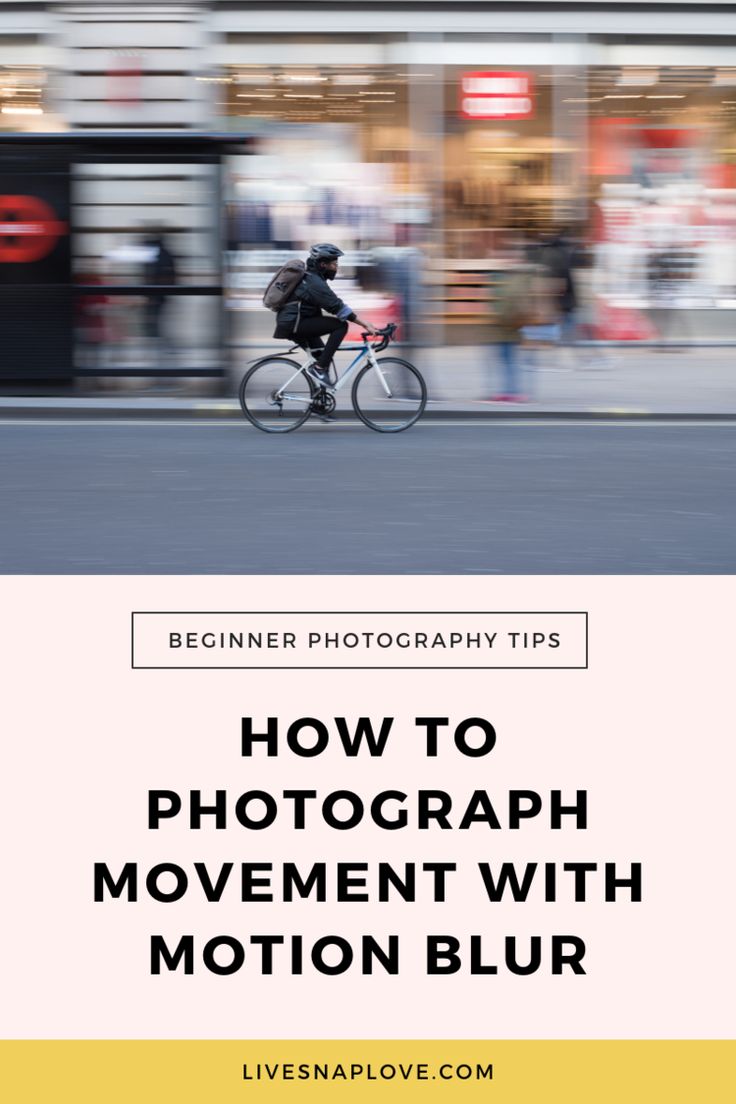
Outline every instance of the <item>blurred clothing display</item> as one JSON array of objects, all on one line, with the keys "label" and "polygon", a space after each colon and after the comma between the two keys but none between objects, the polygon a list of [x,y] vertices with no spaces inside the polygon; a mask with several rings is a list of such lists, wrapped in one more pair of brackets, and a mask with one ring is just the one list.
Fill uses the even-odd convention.
[{"label": "blurred clothing display", "polygon": [[688,329],[683,310],[679,309],[682,298],[686,295],[687,285],[692,273],[694,256],[691,252],[672,248],[652,252],[648,259],[647,275],[650,289],[651,317],[657,331],[658,337],[669,342],[682,342],[688,338]]}]

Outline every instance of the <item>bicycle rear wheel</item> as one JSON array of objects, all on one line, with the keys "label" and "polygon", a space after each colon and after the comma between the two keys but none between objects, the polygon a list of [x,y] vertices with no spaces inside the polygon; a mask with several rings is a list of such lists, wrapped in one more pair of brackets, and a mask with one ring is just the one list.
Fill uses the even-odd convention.
[{"label": "bicycle rear wheel", "polygon": [[394,357],[382,357],[377,359],[378,371],[368,362],[358,375],[352,388],[352,401],[356,414],[368,427],[379,432],[391,433],[403,431],[415,423],[424,411],[427,399],[426,385],[419,371],[407,361]]},{"label": "bicycle rear wheel", "polygon": [[242,411],[252,424],[263,431],[271,433],[288,432],[297,428],[305,422],[311,413],[311,406],[314,384],[300,369],[300,365],[297,361],[284,357],[274,357],[258,361],[244,376],[239,387],[239,398]]}]

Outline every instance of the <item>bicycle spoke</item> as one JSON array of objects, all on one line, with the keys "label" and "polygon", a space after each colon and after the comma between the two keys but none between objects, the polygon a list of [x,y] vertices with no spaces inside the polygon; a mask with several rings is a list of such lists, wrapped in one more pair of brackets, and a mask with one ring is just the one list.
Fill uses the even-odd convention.
[{"label": "bicycle spoke", "polygon": [[267,432],[287,432],[300,426],[311,414],[312,384],[300,369],[296,361],[281,357],[262,361],[253,366],[241,382],[239,394],[242,411],[254,425]]},{"label": "bicycle spoke", "polygon": [[411,426],[421,415],[426,404],[426,387],[420,374],[415,367],[399,358],[378,358],[375,365],[368,363],[356,379],[353,389],[353,404],[357,414],[366,425],[381,432],[398,432]]}]

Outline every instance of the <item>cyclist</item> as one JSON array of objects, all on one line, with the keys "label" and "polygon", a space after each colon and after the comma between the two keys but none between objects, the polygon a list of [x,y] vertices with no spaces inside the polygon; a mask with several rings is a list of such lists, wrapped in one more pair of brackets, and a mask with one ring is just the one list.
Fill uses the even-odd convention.
[{"label": "cyclist", "polygon": [[[329,385],[329,366],[348,329],[348,323],[353,322],[372,335],[378,331],[371,324],[360,319],[348,304],[344,303],[328,285],[327,281],[334,279],[337,274],[339,258],[344,252],[331,243],[320,243],[312,246],[306,262],[306,274],[278,313],[274,337],[294,340],[314,356],[314,363],[306,369],[321,386]],[[329,334],[326,344],[320,339]]]}]

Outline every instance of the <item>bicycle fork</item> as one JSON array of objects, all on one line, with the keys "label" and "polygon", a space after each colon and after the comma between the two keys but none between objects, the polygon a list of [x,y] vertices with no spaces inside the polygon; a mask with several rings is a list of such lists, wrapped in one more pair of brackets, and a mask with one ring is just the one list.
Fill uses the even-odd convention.
[{"label": "bicycle fork", "polygon": [[376,372],[380,381],[387,398],[392,398],[393,396],[390,386],[380,367],[371,347],[369,345],[368,350],[368,361]]}]

